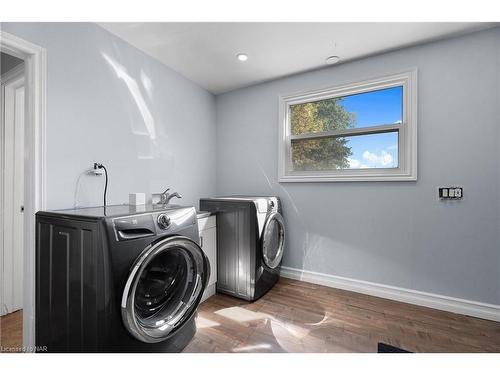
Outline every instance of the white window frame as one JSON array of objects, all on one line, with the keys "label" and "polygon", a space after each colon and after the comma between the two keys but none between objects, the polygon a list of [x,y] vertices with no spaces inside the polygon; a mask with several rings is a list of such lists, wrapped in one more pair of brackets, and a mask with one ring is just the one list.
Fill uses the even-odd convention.
[{"label": "white window frame", "polygon": [[[279,157],[278,175],[280,182],[322,182],[345,181],[417,181],[417,69],[411,70],[392,75],[331,88],[284,96],[279,97]],[[376,126],[329,131],[313,134],[291,136],[290,124],[290,106],[293,105],[369,92],[399,86],[403,86],[403,111],[401,124],[388,124]],[[311,139],[332,136],[348,136],[374,134],[393,131],[398,130],[398,168],[343,169],[323,171],[293,171],[292,166],[291,143],[292,139]]]}]

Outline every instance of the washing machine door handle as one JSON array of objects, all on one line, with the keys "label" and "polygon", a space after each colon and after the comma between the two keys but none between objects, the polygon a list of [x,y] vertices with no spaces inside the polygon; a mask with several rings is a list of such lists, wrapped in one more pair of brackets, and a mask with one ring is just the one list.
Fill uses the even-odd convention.
[{"label": "washing machine door handle", "polygon": [[148,343],[155,343],[165,340],[170,337],[188,321],[196,311],[210,276],[210,267],[208,259],[198,244],[186,237],[180,236],[173,236],[164,239],[147,247],[136,260],[132,266],[123,291],[121,303],[122,320],[129,333],[138,340]]},{"label": "washing machine door handle", "polygon": [[[262,245],[262,253],[264,262],[269,268],[274,269],[280,265],[283,255],[285,240],[285,227],[282,215],[278,212],[272,212],[267,218],[263,228]],[[276,225],[278,232],[278,239],[277,248],[276,250],[275,235]]]}]

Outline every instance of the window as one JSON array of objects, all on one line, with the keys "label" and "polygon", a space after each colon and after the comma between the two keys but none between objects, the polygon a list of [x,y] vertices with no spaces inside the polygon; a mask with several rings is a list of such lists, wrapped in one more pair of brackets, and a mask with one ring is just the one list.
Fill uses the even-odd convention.
[{"label": "window", "polygon": [[417,174],[416,139],[416,70],[405,73],[335,88],[296,95],[280,97],[279,177],[281,182],[342,181],[416,180]]}]

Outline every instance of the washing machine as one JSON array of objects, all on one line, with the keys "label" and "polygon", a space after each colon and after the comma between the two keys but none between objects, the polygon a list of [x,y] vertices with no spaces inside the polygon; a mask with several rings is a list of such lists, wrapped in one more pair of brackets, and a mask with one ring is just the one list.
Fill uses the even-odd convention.
[{"label": "washing machine", "polygon": [[210,269],[208,260],[198,244],[199,236],[195,207],[162,207],[122,205],[43,212],[36,213],[36,299],[35,340],[37,348],[51,352],[179,352],[186,346],[195,334],[195,313],[208,281]]},{"label": "washing machine", "polygon": [[211,212],[217,214],[217,291],[250,301],[255,301],[272,288],[279,279],[280,267],[285,245],[285,228],[280,199],[274,196],[266,197],[231,196],[207,198],[200,199],[200,210]]}]

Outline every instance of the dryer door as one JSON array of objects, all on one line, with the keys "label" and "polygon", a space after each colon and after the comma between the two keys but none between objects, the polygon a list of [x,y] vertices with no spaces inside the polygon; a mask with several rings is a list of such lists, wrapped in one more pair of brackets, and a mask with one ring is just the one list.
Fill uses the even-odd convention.
[{"label": "dryer door", "polygon": [[273,269],[279,266],[283,256],[285,237],[285,230],[283,218],[280,213],[274,212],[268,216],[263,230],[262,247],[264,263],[269,267]]},{"label": "dryer door", "polygon": [[208,260],[199,246],[187,237],[175,236],[160,241],[146,248],[133,265],[123,292],[121,305],[122,317],[125,327],[136,338],[144,342],[153,343],[165,340],[185,323],[195,312],[204,291],[210,272]]}]

